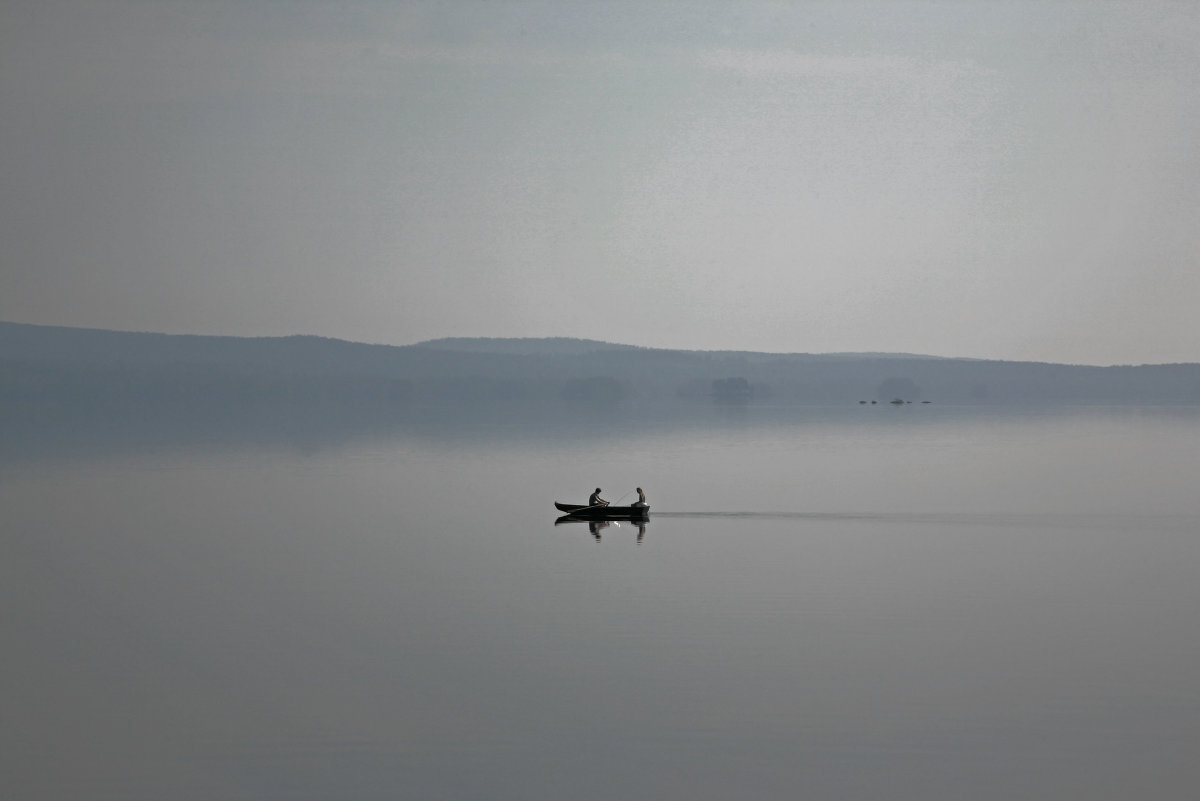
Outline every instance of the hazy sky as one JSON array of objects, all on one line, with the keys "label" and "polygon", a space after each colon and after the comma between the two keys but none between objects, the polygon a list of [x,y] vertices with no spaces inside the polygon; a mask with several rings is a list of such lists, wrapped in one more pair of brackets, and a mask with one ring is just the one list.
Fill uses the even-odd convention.
[{"label": "hazy sky", "polygon": [[1200,3],[546,2],[224,2],[4,0],[0,13],[0,320],[164,332],[248,335],[314,334],[399,345],[441,336],[572,336],[659,347],[797,352],[888,351],[1105,364],[1200,360]]}]

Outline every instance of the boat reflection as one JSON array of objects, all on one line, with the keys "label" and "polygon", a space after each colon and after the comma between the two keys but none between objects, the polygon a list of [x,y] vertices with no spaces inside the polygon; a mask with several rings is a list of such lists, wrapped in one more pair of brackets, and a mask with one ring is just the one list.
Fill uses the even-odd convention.
[{"label": "boat reflection", "polygon": [[636,541],[640,544],[643,540],[648,524],[648,519],[628,521],[600,520],[588,520],[570,515],[564,515],[557,518],[554,523],[556,527],[560,525],[586,523],[590,533],[598,543],[601,539],[601,532],[611,527],[619,528],[628,527],[637,529]]}]

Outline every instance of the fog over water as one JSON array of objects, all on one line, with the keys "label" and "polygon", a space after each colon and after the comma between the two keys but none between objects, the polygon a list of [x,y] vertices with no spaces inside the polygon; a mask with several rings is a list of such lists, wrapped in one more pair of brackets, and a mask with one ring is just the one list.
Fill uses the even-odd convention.
[{"label": "fog over water", "polygon": [[[1184,799],[1200,788],[1200,501],[1200,354],[1196,332],[1200,190],[1200,4],[1168,2],[543,3],[539,2],[8,0],[0,4],[0,751],[0,798],[27,801],[226,801],[886,799],[890,801]],[[559,521],[553,501],[582,502],[597,485],[618,505],[644,487],[652,509],[647,521]]]},{"label": "fog over water", "polygon": [[[1200,783],[1194,755],[1200,747],[1199,512],[1193,490],[1200,459],[1200,417],[1194,407],[750,407],[711,407],[672,421],[592,415],[569,427],[528,422],[461,421],[207,443],[186,435],[149,437],[134,447],[35,450],[0,460],[0,583],[5,683],[0,785],[10,797],[35,799],[752,798],[1023,799],[1181,797]],[[556,524],[552,500],[581,501],[598,484],[614,502],[642,485],[653,507],[647,524]]]},{"label": "fog over water", "polygon": [[[0,799],[28,801],[226,801],[886,799],[890,801],[1111,801],[1191,797],[1200,785],[1200,501],[1200,358],[1195,323],[1200,192],[1200,4],[1157,2],[542,3],[538,2],[7,0],[0,5]],[[652,510],[647,521],[560,522],[553,501],[582,502],[597,485],[617,504],[645,488]]]}]

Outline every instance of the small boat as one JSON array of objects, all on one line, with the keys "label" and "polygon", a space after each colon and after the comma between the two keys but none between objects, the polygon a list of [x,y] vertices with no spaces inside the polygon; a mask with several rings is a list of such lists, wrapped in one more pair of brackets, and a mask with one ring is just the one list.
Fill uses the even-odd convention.
[{"label": "small boat", "polygon": [[560,512],[565,512],[566,516],[580,519],[601,520],[627,520],[642,519],[649,516],[649,506],[590,506],[579,504],[562,503],[557,501],[553,503]]}]

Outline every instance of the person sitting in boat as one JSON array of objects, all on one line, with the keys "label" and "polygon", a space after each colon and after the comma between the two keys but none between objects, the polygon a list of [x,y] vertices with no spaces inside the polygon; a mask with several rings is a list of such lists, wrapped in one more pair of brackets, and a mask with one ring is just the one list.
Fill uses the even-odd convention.
[{"label": "person sitting in boat", "polygon": [[588,505],[593,507],[598,506],[608,506],[609,502],[600,498],[601,488],[597,487],[594,493],[589,498]]},{"label": "person sitting in boat", "polygon": [[649,506],[642,488],[638,487],[635,489],[638,494],[638,501],[632,504],[632,507],[637,508],[645,508]]}]

